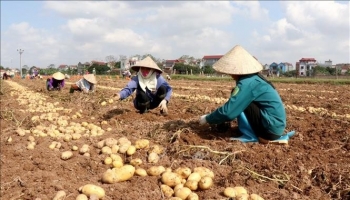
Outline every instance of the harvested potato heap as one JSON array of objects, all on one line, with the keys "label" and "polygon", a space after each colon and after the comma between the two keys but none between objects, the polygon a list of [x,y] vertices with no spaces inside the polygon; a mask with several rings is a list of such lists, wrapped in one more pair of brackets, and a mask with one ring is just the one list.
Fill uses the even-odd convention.
[{"label": "harvested potato heap", "polygon": [[238,186],[234,187],[229,187],[225,188],[224,193],[225,196],[228,197],[237,199],[242,200],[264,200],[263,198],[256,194],[253,194],[255,193],[249,195],[247,191],[244,187]]}]

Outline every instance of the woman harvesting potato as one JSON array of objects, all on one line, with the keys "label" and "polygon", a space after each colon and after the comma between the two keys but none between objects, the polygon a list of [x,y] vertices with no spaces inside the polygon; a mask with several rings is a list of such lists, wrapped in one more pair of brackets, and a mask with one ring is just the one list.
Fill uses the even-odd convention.
[{"label": "woman harvesting potato", "polygon": [[262,65],[250,54],[244,49],[241,46],[237,45],[227,53],[212,66],[217,72],[230,75],[236,81],[236,86],[232,91],[229,100],[223,105],[211,113],[200,117],[199,122],[201,124],[209,123],[210,124],[220,124],[231,121],[237,118],[238,128],[243,135],[237,138],[231,138],[246,142],[254,142],[259,141],[263,143],[274,142],[287,144],[289,137],[295,133],[293,132],[284,135],[284,131],[286,127],[286,112],[282,101],[275,87],[259,73],[262,69]]},{"label": "woman harvesting potato", "polygon": [[172,94],[172,88],[167,82],[161,75],[162,71],[154,61],[149,56],[139,62],[135,65],[130,68],[137,72],[137,76],[132,77],[126,86],[118,93],[114,95],[118,100],[122,100],[128,97],[136,90],[136,97],[134,101],[134,107],[139,110],[141,114],[146,112],[149,110],[159,107],[162,114],[167,115],[168,111],[167,105],[169,101]]}]

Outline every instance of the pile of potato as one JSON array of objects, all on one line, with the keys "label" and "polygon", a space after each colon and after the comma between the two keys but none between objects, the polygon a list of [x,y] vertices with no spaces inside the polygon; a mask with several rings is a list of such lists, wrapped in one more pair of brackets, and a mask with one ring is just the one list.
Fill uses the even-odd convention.
[{"label": "pile of potato", "polygon": [[228,197],[237,199],[242,200],[264,200],[263,198],[256,194],[253,194],[255,193],[249,195],[247,191],[244,187],[238,186],[234,187],[229,187],[225,188],[224,193],[225,196]]}]

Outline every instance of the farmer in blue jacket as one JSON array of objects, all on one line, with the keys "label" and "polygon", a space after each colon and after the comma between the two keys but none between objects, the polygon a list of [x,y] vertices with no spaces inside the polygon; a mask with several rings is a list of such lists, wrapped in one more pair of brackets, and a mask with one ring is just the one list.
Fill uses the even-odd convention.
[{"label": "farmer in blue jacket", "polygon": [[168,115],[168,110],[167,105],[171,97],[172,93],[172,88],[165,79],[161,76],[162,70],[158,66],[153,60],[150,56],[140,61],[135,65],[130,68],[137,72],[137,76],[132,77],[126,86],[119,93],[115,94],[116,99],[122,100],[128,97],[136,90],[136,97],[134,100],[134,107],[139,110],[141,114],[158,107],[163,115]]},{"label": "farmer in blue jacket", "polygon": [[212,66],[217,72],[230,75],[236,83],[236,87],[232,90],[231,95],[226,103],[211,113],[200,117],[199,122],[202,125],[206,123],[213,124],[221,124],[232,121],[237,118],[238,127],[243,136],[236,138],[231,138],[246,142],[254,142],[259,141],[262,143],[274,142],[288,144],[289,136],[293,136],[294,132],[289,135],[284,135],[286,124],[286,112],[280,96],[274,86],[259,73],[262,69],[262,65],[255,58],[238,44]]}]

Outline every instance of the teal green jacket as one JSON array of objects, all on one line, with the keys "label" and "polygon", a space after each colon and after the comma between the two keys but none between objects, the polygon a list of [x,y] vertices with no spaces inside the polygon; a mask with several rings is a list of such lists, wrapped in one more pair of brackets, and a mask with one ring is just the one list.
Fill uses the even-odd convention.
[{"label": "teal green jacket", "polygon": [[278,93],[272,86],[262,79],[256,74],[241,77],[236,83],[236,91],[232,93],[228,101],[222,106],[218,108],[210,114],[206,116],[206,119],[209,124],[218,124],[234,120],[241,113],[253,102],[257,104],[261,110],[262,122],[265,128],[271,132],[277,135],[282,135],[286,127],[286,114],[284,106],[280,97]]}]

